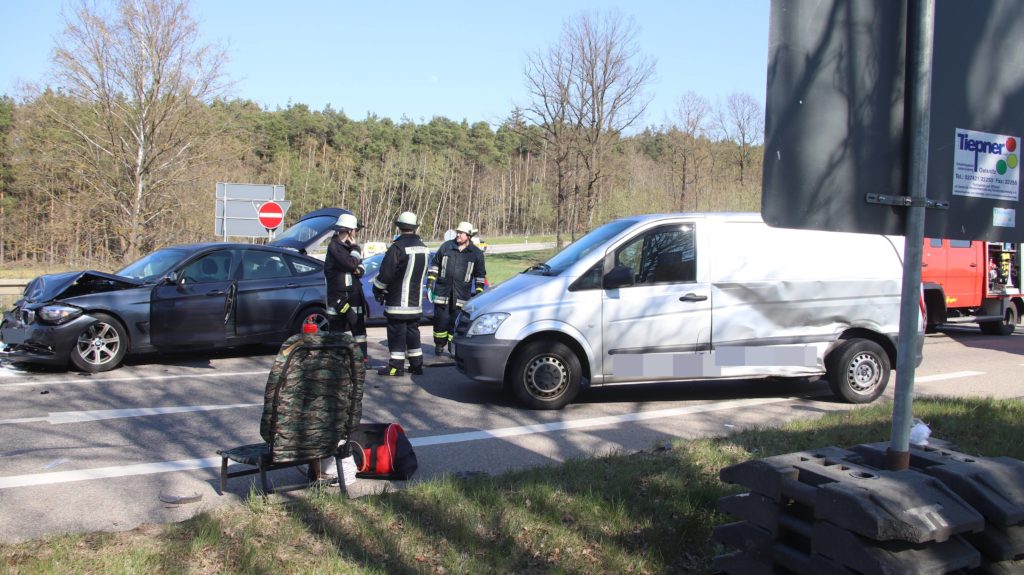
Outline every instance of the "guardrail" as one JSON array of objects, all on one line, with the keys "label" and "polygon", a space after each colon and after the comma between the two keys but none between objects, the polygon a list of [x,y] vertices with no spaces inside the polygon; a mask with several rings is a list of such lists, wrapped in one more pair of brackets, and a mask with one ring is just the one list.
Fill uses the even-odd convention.
[{"label": "guardrail", "polygon": [[30,279],[0,279],[0,296],[16,296],[22,294]]}]

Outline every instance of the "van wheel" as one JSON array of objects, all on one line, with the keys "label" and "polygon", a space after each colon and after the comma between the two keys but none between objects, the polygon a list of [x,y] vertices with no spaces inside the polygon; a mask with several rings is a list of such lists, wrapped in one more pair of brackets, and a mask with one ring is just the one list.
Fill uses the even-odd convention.
[{"label": "van wheel", "polygon": [[863,404],[872,402],[883,393],[889,381],[891,369],[889,357],[880,345],[870,340],[857,338],[845,341],[830,353],[826,359],[826,376],[832,391],[836,396],[850,403]]},{"label": "van wheel", "polygon": [[573,400],[580,393],[581,381],[581,369],[578,357],[565,345],[556,341],[535,341],[527,345],[517,354],[510,371],[510,386],[519,400],[531,409],[557,410],[562,408]]},{"label": "van wheel", "polygon": [[70,353],[70,360],[75,367],[84,372],[95,373],[111,370],[119,366],[127,352],[129,343],[126,329],[117,319],[105,314],[97,313],[92,316],[97,320],[84,329],[79,335]]},{"label": "van wheel", "polygon": [[991,321],[979,322],[979,327],[983,333],[993,335],[1010,335],[1014,333],[1018,318],[1016,306],[1010,305],[1006,311],[1003,321]]}]

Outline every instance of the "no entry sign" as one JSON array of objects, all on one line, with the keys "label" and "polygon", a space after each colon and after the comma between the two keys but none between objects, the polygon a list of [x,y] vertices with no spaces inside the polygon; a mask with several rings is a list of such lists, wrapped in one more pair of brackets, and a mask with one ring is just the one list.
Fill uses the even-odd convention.
[{"label": "no entry sign", "polygon": [[257,215],[260,225],[269,230],[273,230],[280,226],[283,221],[284,213],[282,207],[277,203],[273,201],[269,201],[262,204],[258,210]]}]

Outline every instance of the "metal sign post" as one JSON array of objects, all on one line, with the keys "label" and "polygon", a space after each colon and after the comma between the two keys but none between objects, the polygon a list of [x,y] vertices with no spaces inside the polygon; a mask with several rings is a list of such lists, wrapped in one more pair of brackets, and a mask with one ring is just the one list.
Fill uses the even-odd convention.
[{"label": "metal sign post", "polygon": [[921,295],[920,290],[926,204],[930,118],[931,78],[933,44],[934,0],[914,0],[917,23],[913,30],[911,40],[913,59],[909,77],[912,103],[909,127],[910,131],[909,202],[907,206],[902,290],[894,406],[890,445],[887,451],[887,465],[890,470],[905,470],[909,468],[909,437],[912,421],[912,405],[915,374],[915,341],[919,326]]}]

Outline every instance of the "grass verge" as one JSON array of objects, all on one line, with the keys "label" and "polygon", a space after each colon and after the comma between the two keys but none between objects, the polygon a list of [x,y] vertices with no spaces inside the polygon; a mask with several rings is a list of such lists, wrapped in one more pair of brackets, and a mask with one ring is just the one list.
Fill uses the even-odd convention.
[{"label": "grass verge", "polygon": [[[424,573],[709,573],[712,557],[725,551],[709,540],[713,527],[730,520],[714,511],[717,498],[742,490],[718,481],[719,469],[746,460],[832,445],[844,447],[889,439],[892,404],[878,403],[868,407],[829,413],[818,419],[798,421],[781,428],[747,430],[728,437],[674,442],[671,447],[576,461],[494,477],[448,478],[415,484],[401,491],[349,501],[332,491],[312,489],[292,498],[250,498],[245,506],[202,514],[180,524],[146,527],[123,533],[64,536],[14,545],[0,545],[0,570],[16,574],[43,573]],[[1024,404],[1018,400],[923,398],[915,401],[915,415],[930,424],[934,437],[955,441],[962,451],[978,455],[1024,458]]]}]

